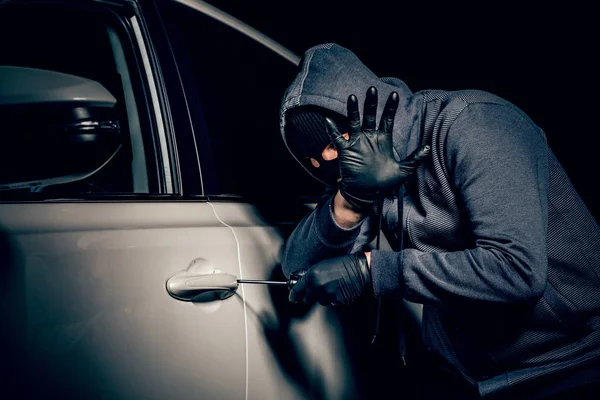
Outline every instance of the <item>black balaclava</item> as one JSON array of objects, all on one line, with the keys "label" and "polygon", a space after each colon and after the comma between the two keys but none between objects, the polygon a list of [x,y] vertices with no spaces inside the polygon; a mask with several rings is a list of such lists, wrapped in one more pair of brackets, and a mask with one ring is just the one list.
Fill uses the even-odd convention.
[{"label": "black balaclava", "polygon": [[[346,117],[336,113],[317,106],[300,106],[288,111],[286,115],[286,141],[291,151],[297,159],[301,161],[305,166],[314,176],[328,185],[336,185],[339,177],[339,165],[337,159],[327,161],[323,159],[321,153],[332,142],[328,133],[325,117],[332,119],[337,125],[339,132],[343,133],[347,132],[347,126]],[[315,168],[310,161],[310,157],[316,159],[319,163],[321,167]]]}]

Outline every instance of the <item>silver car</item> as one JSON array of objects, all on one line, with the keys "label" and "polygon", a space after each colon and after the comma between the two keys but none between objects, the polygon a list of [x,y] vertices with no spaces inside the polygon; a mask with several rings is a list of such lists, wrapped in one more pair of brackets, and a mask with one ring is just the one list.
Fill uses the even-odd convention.
[{"label": "silver car", "polygon": [[[96,1],[3,1],[0,5],[0,259],[2,290],[3,397],[99,398],[124,399],[251,399],[350,398],[362,396],[365,386],[355,368],[368,345],[370,305],[347,310],[288,304],[286,286],[238,284],[236,279],[264,279],[284,281],[279,264],[281,248],[289,232],[318,199],[323,189],[299,168],[284,149],[278,130],[278,108],[283,92],[294,77],[299,58],[279,44],[232,17],[201,1],[100,0]],[[347,334],[352,322],[361,329]]]}]

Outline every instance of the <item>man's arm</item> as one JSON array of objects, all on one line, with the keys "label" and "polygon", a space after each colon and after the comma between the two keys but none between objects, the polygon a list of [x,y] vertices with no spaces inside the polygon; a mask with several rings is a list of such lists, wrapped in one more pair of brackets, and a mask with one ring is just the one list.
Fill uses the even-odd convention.
[{"label": "man's arm", "polygon": [[455,121],[446,138],[445,158],[450,180],[467,218],[466,228],[472,238],[472,248],[450,252],[426,252],[411,248],[398,252],[373,251],[371,255],[371,272],[375,294],[401,293],[408,300],[422,303],[466,299],[496,302],[516,302],[539,298],[545,287],[547,276],[547,256],[546,249],[548,174],[546,145],[538,129],[523,115],[509,107],[486,104],[469,105]]},{"label": "man's arm", "polygon": [[314,264],[326,258],[347,254],[352,250],[361,231],[361,227],[365,219],[363,215],[355,211],[343,198],[337,188],[329,187],[317,207],[300,222],[286,241],[282,257],[282,265],[284,273],[288,278],[292,272],[309,268]]}]

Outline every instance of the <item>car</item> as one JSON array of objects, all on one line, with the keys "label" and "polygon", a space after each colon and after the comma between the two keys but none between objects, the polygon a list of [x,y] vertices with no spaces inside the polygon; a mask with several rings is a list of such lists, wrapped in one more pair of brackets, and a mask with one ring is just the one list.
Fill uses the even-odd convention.
[{"label": "car", "polygon": [[0,2],[0,232],[0,259],[2,294],[3,389],[14,397],[142,399],[238,399],[350,398],[363,396],[368,385],[359,373],[368,357],[374,309],[371,302],[345,309],[289,304],[286,285],[238,284],[237,279],[286,281],[279,264],[283,243],[294,227],[318,200],[323,188],[294,162],[279,136],[278,104],[296,72],[300,58],[281,45],[233,17],[202,1],[132,0],[66,1],[8,1]]}]

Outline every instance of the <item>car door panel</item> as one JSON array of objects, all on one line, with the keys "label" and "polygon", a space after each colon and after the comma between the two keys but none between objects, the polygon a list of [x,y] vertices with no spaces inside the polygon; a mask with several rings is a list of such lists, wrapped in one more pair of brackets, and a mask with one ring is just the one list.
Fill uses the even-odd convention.
[{"label": "car door panel", "polygon": [[[248,399],[352,398],[356,396],[355,383],[350,372],[348,354],[351,349],[345,348],[341,324],[334,308],[289,304],[288,299],[288,289],[284,286],[273,286],[245,284],[239,292],[246,300],[248,319],[248,370],[249,378]],[[259,209],[251,204],[240,202],[212,202],[219,219],[232,228],[238,242],[244,279],[284,279],[279,265],[284,236],[275,222],[262,217]]]},{"label": "car door panel", "polygon": [[108,398],[186,398],[200,393],[207,398],[243,398],[245,389],[245,334],[243,301],[236,295],[224,301],[200,304],[179,301],[169,296],[165,287],[166,280],[175,273],[186,269],[192,260],[202,258],[218,269],[237,276],[239,271],[235,240],[230,230],[216,218],[211,206],[204,202],[101,202],[93,203],[5,204],[0,209],[0,229],[6,242],[3,270],[11,278],[12,290],[4,294],[4,305],[12,305],[26,315],[12,328],[11,338],[24,337],[23,341],[16,343],[5,363],[17,360],[23,369],[17,374],[23,382],[30,382],[26,390]]}]

